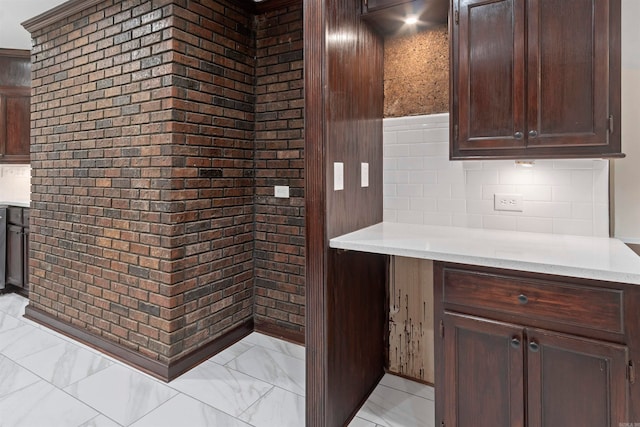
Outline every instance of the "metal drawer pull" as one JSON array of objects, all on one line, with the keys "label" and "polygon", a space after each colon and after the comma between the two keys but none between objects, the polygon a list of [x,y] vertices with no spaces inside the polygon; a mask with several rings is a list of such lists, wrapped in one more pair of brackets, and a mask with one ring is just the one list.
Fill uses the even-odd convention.
[{"label": "metal drawer pull", "polygon": [[519,132],[515,132],[514,137],[519,140],[523,139],[524,135],[523,133],[518,131]]},{"label": "metal drawer pull", "polygon": [[530,130],[529,133],[529,137],[533,138],[537,137],[538,133],[536,130]]},{"label": "metal drawer pull", "polygon": [[518,302],[523,305],[527,304],[528,302],[528,297],[526,295],[522,294],[521,293],[518,297]]},{"label": "metal drawer pull", "polygon": [[511,347],[515,349],[518,349],[520,346],[520,338],[518,337],[513,337],[511,340]]},{"label": "metal drawer pull", "polygon": [[529,343],[529,347],[530,351],[534,352],[538,352],[539,350],[539,344],[534,341],[532,341]]}]

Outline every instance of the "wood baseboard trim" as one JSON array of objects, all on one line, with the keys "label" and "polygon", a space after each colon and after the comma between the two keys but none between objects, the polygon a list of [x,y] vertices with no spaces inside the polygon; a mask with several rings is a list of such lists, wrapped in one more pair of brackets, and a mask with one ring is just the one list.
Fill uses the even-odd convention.
[{"label": "wood baseboard trim", "polygon": [[256,319],[254,329],[257,332],[297,344],[304,346],[305,344],[305,336],[304,332],[296,331],[286,328],[270,322],[266,322],[258,319]]},{"label": "wood baseboard trim", "polygon": [[24,317],[76,340],[139,370],[163,381],[168,382],[182,374],[243,338],[253,331],[253,321],[249,320],[208,343],[183,356],[175,361],[166,364],[106,339],[92,334],[85,330],[76,326],[60,320],[46,312],[28,305],[25,310]]}]

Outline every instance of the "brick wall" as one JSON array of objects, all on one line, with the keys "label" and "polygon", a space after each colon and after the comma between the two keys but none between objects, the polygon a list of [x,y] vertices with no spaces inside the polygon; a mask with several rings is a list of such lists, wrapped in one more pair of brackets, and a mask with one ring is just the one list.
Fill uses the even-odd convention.
[{"label": "brick wall", "polygon": [[[304,329],[305,278],[304,263],[304,151],[302,2],[295,5],[256,17],[256,42],[257,52],[256,75],[256,153],[255,157],[256,181],[255,290],[255,319],[257,327],[274,324],[302,340]],[[290,198],[274,198],[274,185],[286,185],[290,187]]]},{"label": "brick wall", "polygon": [[251,317],[253,301],[253,110],[254,48],[250,17],[230,3],[177,0],[131,1],[108,0],[33,34],[32,146],[31,303],[34,307],[102,337],[167,363]]}]

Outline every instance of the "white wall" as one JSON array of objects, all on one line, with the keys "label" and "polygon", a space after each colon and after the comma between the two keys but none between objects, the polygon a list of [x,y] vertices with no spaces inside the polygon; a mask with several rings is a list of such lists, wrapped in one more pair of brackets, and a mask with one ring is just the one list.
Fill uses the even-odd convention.
[{"label": "white wall", "polygon": [[30,165],[0,165],[0,202],[30,202]]},{"label": "white wall", "polygon": [[637,20],[640,15],[640,0],[622,0],[622,149],[628,157],[613,161],[614,205],[614,236],[630,243],[640,243],[640,31],[638,27]]},{"label": "white wall", "polygon": [[[608,160],[558,160],[536,161],[533,168],[516,167],[514,161],[448,161],[449,114],[384,119],[384,221],[436,225],[448,225],[465,227],[594,236],[609,236],[608,210]],[[520,193],[524,198],[523,212],[494,211],[494,193]]]},{"label": "white wall", "polygon": [[0,0],[0,48],[23,49],[31,49],[31,40],[30,35],[19,23],[36,16],[66,1],[67,0]]}]

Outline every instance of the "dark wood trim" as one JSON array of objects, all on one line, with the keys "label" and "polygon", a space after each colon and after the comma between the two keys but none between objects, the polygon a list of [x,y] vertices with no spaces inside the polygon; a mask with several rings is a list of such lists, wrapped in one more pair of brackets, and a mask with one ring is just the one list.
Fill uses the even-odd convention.
[{"label": "dark wood trim", "polygon": [[304,128],[305,194],[305,218],[306,306],[306,325],[305,329],[306,355],[306,427],[326,427],[327,375],[327,343],[325,318],[326,306],[326,296],[325,281],[327,242],[325,220],[326,220],[324,118],[324,104],[323,87],[325,83],[325,40],[324,36],[326,23],[324,2],[320,0],[303,1],[304,41],[304,58],[305,124]]},{"label": "dark wood trim", "polygon": [[30,50],[18,49],[12,49],[0,48],[0,57],[21,58],[29,58],[30,60],[31,54]]},{"label": "dark wood trim", "polygon": [[209,342],[203,346],[196,349],[169,364],[168,370],[169,372],[168,381],[174,379],[239,341],[253,332],[254,330],[253,318],[246,321]]},{"label": "dark wood trim", "polygon": [[105,1],[106,0],[69,0],[35,17],[29,19],[21,23],[24,28],[31,33],[76,14]]},{"label": "dark wood trim", "polygon": [[24,317],[58,332],[104,353],[122,362],[163,381],[168,382],[182,374],[238,341],[253,332],[253,322],[250,320],[229,331],[223,335],[200,347],[173,362],[168,365],[101,337],[92,334],[87,331],[76,326],[60,320],[49,314],[28,304]]},{"label": "dark wood trim", "polygon": [[304,332],[297,331],[284,327],[272,322],[267,322],[263,320],[257,319],[254,322],[254,331],[276,338],[277,338],[296,344],[304,346],[305,344],[305,336]]}]

